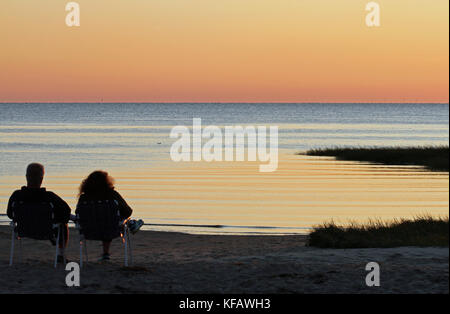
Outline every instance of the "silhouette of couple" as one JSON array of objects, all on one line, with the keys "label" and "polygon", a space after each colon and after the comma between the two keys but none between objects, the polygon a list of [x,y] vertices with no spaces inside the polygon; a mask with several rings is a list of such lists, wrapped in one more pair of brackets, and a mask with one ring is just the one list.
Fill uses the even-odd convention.
[{"label": "silhouette of couple", "polygon": [[[10,219],[14,219],[14,205],[25,202],[29,204],[41,204],[45,202],[53,205],[54,223],[59,223],[63,225],[63,232],[64,236],[60,238],[57,261],[64,261],[64,250],[67,246],[69,237],[69,232],[67,224],[69,220],[76,220],[77,216],[71,215],[71,210],[68,204],[62,199],[54,193],[46,190],[42,185],[45,171],[44,166],[38,163],[33,163],[27,166],[26,175],[27,185],[14,192],[10,198],[8,203],[7,214]],[[113,178],[109,176],[107,172],[101,171],[94,171],[80,184],[77,208],[74,214],[78,214],[80,204],[87,202],[109,201],[117,203],[121,219],[128,219],[131,215],[133,211],[119,193],[115,191]],[[103,247],[103,254],[99,260],[109,260],[110,256],[110,246],[112,239],[107,239],[102,239]],[[56,241],[52,241],[56,246]]]}]

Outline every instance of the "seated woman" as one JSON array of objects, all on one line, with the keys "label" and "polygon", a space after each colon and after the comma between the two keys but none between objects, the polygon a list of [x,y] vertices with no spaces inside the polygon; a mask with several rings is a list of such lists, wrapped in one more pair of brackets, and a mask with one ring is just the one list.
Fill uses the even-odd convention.
[{"label": "seated woman", "polygon": [[[79,190],[79,198],[76,212],[78,215],[81,205],[87,203],[94,204],[99,204],[102,202],[113,202],[117,204],[121,219],[124,220],[130,217],[132,213],[132,209],[130,207],[118,192],[115,191],[113,178],[109,176],[107,172],[101,171],[95,171],[88,176],[81,184]],[[103,246],[103,254],[100,260],[110,260],[110,246],[112,239],[102,238]],[[96,205],[94,205],[93,211],[94,210]]]}]

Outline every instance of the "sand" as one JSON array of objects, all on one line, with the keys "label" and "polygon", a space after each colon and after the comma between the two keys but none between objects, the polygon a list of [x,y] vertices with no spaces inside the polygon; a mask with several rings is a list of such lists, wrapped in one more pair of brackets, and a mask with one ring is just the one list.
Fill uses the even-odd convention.
[{"label": "sand", "polygon": [[[122,242],[117,238],[113,243],[111,261],[104,263],[97,262],[100,252],[100,242],[88,242],[90,261],[81,271],[81,287],[66,287],[65,282],[66,272],[61,264],[55,271],[52,264],[54,249],[47,241],[24,240],[22,262],[8,267],[10,236],[9,227],[0,227],[0,293],[221,293],[448,293],[449,248],[427,248],[407,247],[384,249],[319,249],[305,246],[307,236],[242,236],[220,235],[193,235],[178,233],[141,231],[132,237],[134,253],[134,267],[124,269]],[[379,262],[381,269],[381,287],[367,287],[365,283],[366,272],[365,267],[368,262]],[[71,239],[67,254],[72,261],[78,261],[77,230],[71,230]]]}]

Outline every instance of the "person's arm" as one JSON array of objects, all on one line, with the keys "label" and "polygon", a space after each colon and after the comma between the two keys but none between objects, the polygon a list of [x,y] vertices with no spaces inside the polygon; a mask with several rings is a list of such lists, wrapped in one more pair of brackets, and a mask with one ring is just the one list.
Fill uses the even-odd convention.
[{"label": "person's arm", "polygon": [[55,210],[55,218],[58,222],[62,223],[66,223],[69,221],[70,217],[71,209],[67,203],[54,193],[51,193],[52,202],[54,202]]},{"label": "person's arm", "polygon": [[117,191],[113,191],[114,197],[114,199],[118,201],[119,205],[119,209],[121,217],[125,219],[131,216],[132,212],[132,210],[131,208],[126,202],[123,198]]},{"label": "person's arm", "polygon": [[17,191],[11,195],[11,196],[8,202],[7,211],[7,216],[11,219],[13,219],[13,206],[14,204],[17,200]]},{"label": "person's arm", "polygon": [[75,215],[76,215],[80,212],[79,211],[80,204],[84,201],[85,195],[83,194],[81,195],[80,196],[77,203],[75,211]]}]

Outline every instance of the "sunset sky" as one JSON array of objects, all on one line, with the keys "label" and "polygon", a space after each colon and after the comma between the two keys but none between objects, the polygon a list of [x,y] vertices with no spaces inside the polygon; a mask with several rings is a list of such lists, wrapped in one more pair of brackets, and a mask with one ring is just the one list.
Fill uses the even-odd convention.
[{"label": "sunset sky", "polygon": [[0,0],[0,102],[43,101],[82,102],[86,101],[143,102],[433,102],[449,102],[449,0],[378,0],[381,7],[381,28],[370,28],[365,25],[365,7],[368,0],[105,0],[77,0],[81,8],[81,26],[69,28],[65,23],[65,0]]}]

